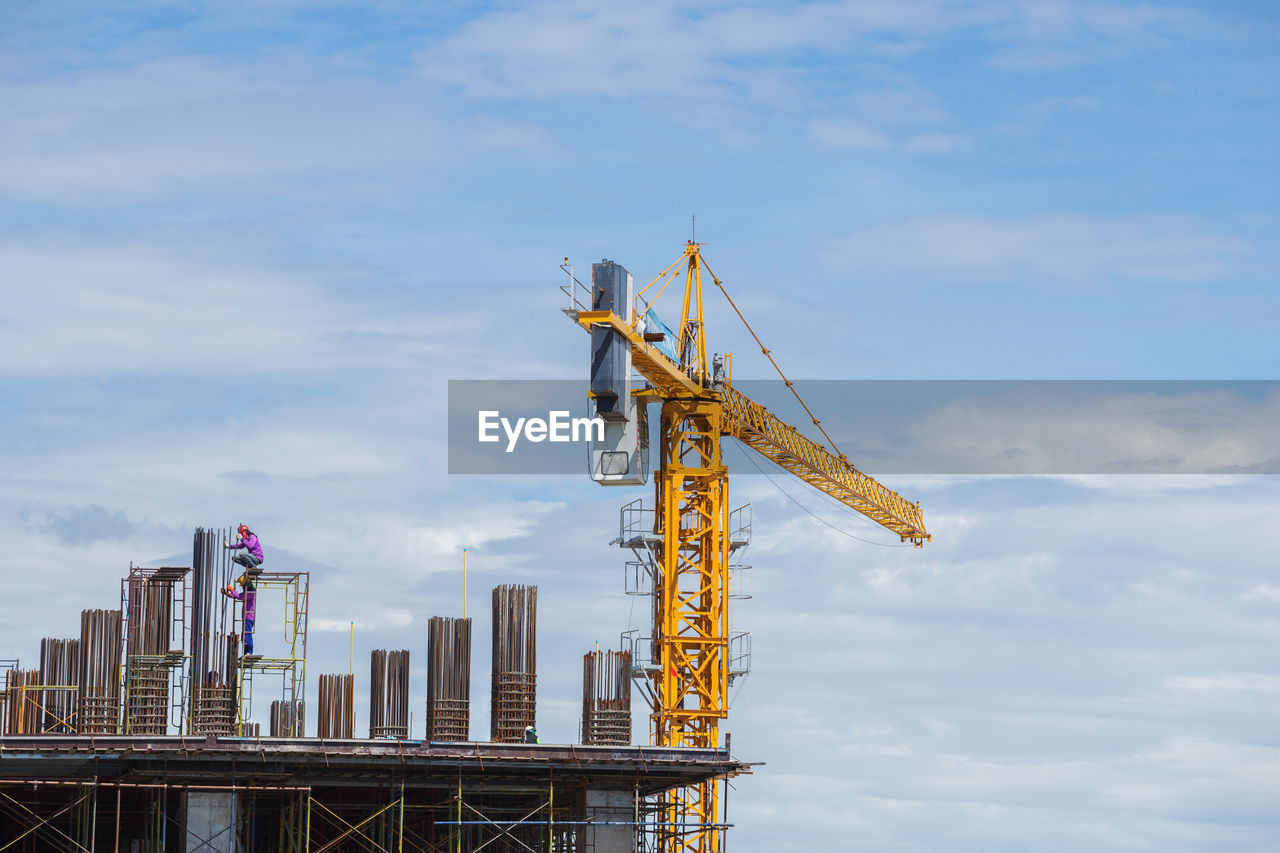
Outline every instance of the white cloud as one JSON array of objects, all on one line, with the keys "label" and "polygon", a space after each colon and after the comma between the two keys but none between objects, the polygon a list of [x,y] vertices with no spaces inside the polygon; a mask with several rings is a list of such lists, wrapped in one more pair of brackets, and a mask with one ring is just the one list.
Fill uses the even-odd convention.
[{"label": "white cloud", "polygon": [[431,175],[468,153],[540,149],[548,145],[548,134],[538,126],[492,116],[456,115],[418,84],[353,72],[314,56],[286,53],[237,62],[175,54],[164,58],[122,57],[117,68],[63,71],[0,83],[0,117],[7,131],[0,137],[0,192],[22,199],[97,204],[120,200],[149,201],[183,191],[266,193],[281,180],[343,179],[387,191],[401,187],[406,175]]},{"label": "white cloud", "polygon": [[899,150],[912,154],[944,154],[970,147],[973,141],[968,137],[958,134],[933,132],[910,135],[900,139],[862,123],[853,121],[823,119],[810,122],[809,132],[813,139],[824,146],[840,149],[885,150]]},{"label": "white cloud", "polygon": [[990,45],[991,63],[1004,68],[1060,67],[1107,59],[1165,44],[1166,33],[1186,33],[1192,16],[1181,10],[1150,6],[1129,10],[1106,5],[1032,2],[923,0],[916,2],[825,2],[706,7],[670,2],[631,6],[580,0],[558,0],[491,12],[469,22],[421,52],[418,59],[424,74],[473,95],[502,98],[548,98],[570,96],[628,97],[658,95],[682,98],[739,97],[772,88],[752,86],[753,76],[777,77],[777,60],[802,52],[821,54],[860,51],[880,58],[913,55],[952,35],[975,33]]},{"label": "white cloud", "polygon": [[882,149],[890,147],[890,141],[888,137],[859,123],[843,121],[818,120],[810,123],[810,132],[814,139],[825,145],[838,148],[865,149]]},{"label": "white cloud", "polygon": [[[349,83],[334,83],[326,90],[313,84],[287,82],[296,71],[287,64],[236,67],[208,60],[174,59],[145,60],[112,71],[73,72],[36,82],[7,82],[0,99],[9,104],[7,130],[0,144],[0,188],[20,196],[42,199],[113,197],[145,198],[186,187],[240,183],[245,189],[255,180],[316,170],[345,171],[410,159],[442,150],[437,125],[421,111],[406,115],[394,107],[402,98],[386,88],[363,90]],[[394,131],[387,122],[394,115]]]},{"label": "white cloud", "polygon": [[1084,95],[1074,96],[1055,96],[1041,99],[1031,106],[1032,112],[1043,114],[1086,112],[1098,109],[1101,103],[1097,97]]},{"label": "white cloud", "polygon": [[1017,278],[1091,283],[1123,278],[1189,283],[1215,279],[1234,269],[1251,252],[1248,243],[1193,217],[1156,214],[1111,218],[1066,214],[1009,220],[955,214],[917,217],[859,230],[833,242],[822,255],[835,268],[919,275],[1007,280]]},{"label": "white cloud", "polygon": [[509,98],[576,95],[625,96],[640,94],[705,94],[710,90],[723,91],[727,84],[718,70],[703,57],[707,55],[696,33],[680,25],[682,15],[663,4],[626,5],[562,2],[493,12],[471,21],[419,54],[418,61],[427,78],[460,87],[468,94]]},{"label": "white cloud", "polygon": [[[977,35],[1002,66],[1067,65],[1163,44],[1166,32],[1188,32],[1188,14],[1149,6],[1127,12],[1096,4],[1076,8],[1006,0],[716,5],[673,3],[627,5],[581,0],[555,1],[488,11],[443,32],[405,12],[396,21],[412,34],[388,49],[396,54],[422,44],[408,71],[362,45],[328,53],[290,47],[250,56],[184,55],[185,39],[251,24],[210,11],[183,34],[167,31],[86,68],[86,56],[58,43],[59,63],[32,52],[31,72],[0,85],[0,191],[22,199],[100,204],[116,199],[152,200],[191,190],[260,192],[287,180],[299,186],[318,175],[388,192],[402,187],[407,174],[424,180],[476,152],[552,150],[554,131],[538,122],[484,114],[476,99],[533,100],[570,97],[651,98],[666,104],[700,100],[699,121],[739,125],[763,104],[785,115],[832,114],[849,105],[854,118],[817,121],[812,131],[821,144],[872,149],[907,117],[935,124],[949,115],[936,96],[904,74],[864,69],[872,87],[846,96],[791,63],[798,55],[822,61],[855,53],[873,65],[898,63],[953,36]],[[969,146],[969,133],[936,130],[912,132],[892,145],[913,153],[940,154]],[[740,131],[722,127],[721,136],[731,139]]]},{"label": "white cloud", "polygon": [[1165,683],[1171,689],[1181,691],[1227,693],[1253,692],[1262,693],[1280,693],[1280,675],[1266,673],[1244,674],[1227,673],[1207,676],[1175,676],[1166,678]]},{"label": "white cloud", "polygon": [[907,138],[902,144],[903,150],[909,153],[942,154],[965,149],[972,145],[972,139],[965,135],[950,133],[922,133]]},{"label": "white cloud", "polygon": [[344,620],[324,617],[308,618],[308,632],[348,634],[352,630],[384,631],[388,629],[404,629],[414,623],[414,615],[410,610],[399,608],[374,609],[372,614],[364,618]]},{"label": "white cloud", "polygon": [[340,294],[338,283],[371,276],[373,271],[346,264],[312,265],[286,264],[271,257],[272,250],[246,234],[202,232],[183,235],[157,234],[153,243],[138,237],[110,242],[57,234],[0,241],[0,278],[7,297],[0,305],[0,320],[9,330],[0,340],[0,374],[49,376],[76,372],[154,374],[246,374],[326,371],[340,365],[402,364],[443,354],[474,325],[468,314],[425,309],[396,313]]},{"label": "white cloud", "polygon": [[1219,489],[1229,489],[1248,482],[1248,476],[1209,474],[1180,475],[1174,474],[1161,475],[1115,474],[1073,474],[1069,475],[1052,475],[1049,479],[1056,479],[1090,489],[1115,495],[1128,495],[1138,497],[1145,494],[1153,498],[1175,494],[1181,491],[1196,491],[1204,493]]},{"label": "white cloud", "polygon": [[992,65],[1012,71],[1055,70],[1118,58],[1143,50],[1165,47],[1175,38],[1192,33],[1204,24],[1192,10],[1167,5],[1141,4],[1136,6],[1097,2],[1069,2],[1065,0],[1028,0],[1007,5],[1008,14],[999,22],[994,40],[996,49],[990,61]]},{"label": "white cloud", "polygon": [[1280,415],[1280,392],[1253,399],[1225,389],[1162,394],[1122,391],[1076,394],[1068,384],[1059,392],[1051,384],[1000,398],[978,396],[944,404],[906,425],[918,465],[940,471],[1035,473],[1075,472],[1272,473],[1279,463],[1273,427]]},{"label": "white cloud", "polygon": [[308,622],[308,631],[323,633],[344,633],[354,629],[367,629],[373,627],[374,623],[362,621],[336,619],[324,617],[309,617]]},{"label": "white cloud", "polygon": [[1256,586],[1243,596],[1243,600],[1258,600],[1270,602],[1280,602],[1280,586],[1267,583],[1263,583]]}]

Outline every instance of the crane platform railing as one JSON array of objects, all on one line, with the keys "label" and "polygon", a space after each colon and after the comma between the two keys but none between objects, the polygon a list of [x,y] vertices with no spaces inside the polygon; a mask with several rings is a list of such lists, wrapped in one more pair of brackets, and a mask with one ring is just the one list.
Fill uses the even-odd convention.
[{"label": "crane platform railing", "polygon": [[662,398],[669,398],[685,396],[704,397],[712,393],[690,377],[655,344],[644,340],[644,336],[615,313],[607,310],[578,311],[575,321],[588,331],[595,325],[609,326],[622,335],[631,345],[633,368],[651,384]]}]

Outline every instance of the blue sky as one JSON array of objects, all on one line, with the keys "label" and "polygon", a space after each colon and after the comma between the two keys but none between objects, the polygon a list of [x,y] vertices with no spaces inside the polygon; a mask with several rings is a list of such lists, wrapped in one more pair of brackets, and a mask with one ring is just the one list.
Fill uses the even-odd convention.
[{"label": "blue sky", "polygon": [[[577,655],[638,621],[622,591],[622,554],[609,547],[618,505],[639,495],[568,477],[448,477],[444,395],[449,378],[565,379],[586,374],[586,340],[560,314],[558,260],[616,259],[645,281],[679,255],[694,213],[707,258],[790,375],[815,379],[1276,379],[1280,21],[1269,4],[990,2],[517,4],[281,3],[7,3],[0,12],[0,521],[6,544],[0,654],[34,660],[40,636],[70,634],[80,608],[113,606],[127,564],[182,553],[195,525],[256,524],[266,542],[316,566],[311,672],[346,669],[346,623],[357,621],[357,657],[376,647],[422,647],[427,616],[457,612],[459,549],[471,548],[473,599],[496,582],[539,582],[545,611],[539,719],[546,740],[576,736]],[[924,551],[869,546],[820,523],[761,477],[735,479],[734,493],[755,506],[754,592],[734,620],[755,635],[755,664],[728,725],[741,758],[768,763],[734,789],[735,849],[1274,849],[1280,784],[1277,535],[1280,489],[1272,477],[910,477],[891,482],[923,503],[936,540]],[[737,376],[770,376],[722,305],[710,300],[712,348],[734,351]],[[785,488],[843,531],[880,542],[875,531],[791,482]],[[1245,446],[1265,448],[1274,433],[1263,420]]]}]

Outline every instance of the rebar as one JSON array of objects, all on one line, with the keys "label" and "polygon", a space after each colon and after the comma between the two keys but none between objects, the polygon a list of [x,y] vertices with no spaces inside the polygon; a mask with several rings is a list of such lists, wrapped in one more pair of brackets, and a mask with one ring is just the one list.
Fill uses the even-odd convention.
[{"label": "rebar", "polygon": [[589,745],[629,745],[631,741],[631,651],[593,651],[584,655],[582,743]]},{"label": "rebar", "polygon": [[138,735],[164,735],[168,733],[168,718],[170,694],[170,674],[168,668],[161,664],[139,664],[130,667],[127,688],[128,698],[125,723],[125,734]]},{"label": "rebar", "polygon": [[228,686],[220,686],[204,685],[193,691],[194,712],[192,718],[192,733],[199,735],[231,736],[235,734],[236,714],[236,689],[234,684]]},{"label": "rebar", "polygon": [[465,741],[469,739],[469,715],[471,648],[471,620],[467,618],[439,617],[430,617],[428,625],[428,677],[426,719],[426,736],[429,741]]},{"label": "rebar", "polygon": [[371,655],[369,738],[387,738],[406,739],[408,735],[409,681],[409,650],[394,651],[374,650]]},{"label": "rebar", "polygon": [[305,703],[281,700],[272,700],[270,712],[270,737],[303,737],[305,726]]},{"label": "rebar", "polygon": [[317,726],[317,736],[324,739],[347,738],[353,737],[354,725],[354,677],[350,674],[323,674],[319,676]]},{"label": "rebar", "polygon": [[[238,708],[237,684],[234,676],[239,638],[235,633],[227,634],[213,633],[207,646],[219,653],[220,662],[206,672],[203,682],[192,685],[190,701],[189,732],[193,734],[228,736],[234,735]],[[230,673],[226,677],[220,673]]]},{"label": "rebar", "polygon": [[87,734],[116,734],[119,730],[119,676],[121,656],[121,612],[114,610],[85,610],[81,612],[80,663],[77,682],[79,686],[79,732]]},{"label": "rebar", "polygon": [[39,669],[30,670],[8,669],[5,673],[5,684],[7,715],[6,734],[39,734],[40,715],[38,711],[38,695],[36,691],[23,689],[42,684]]},{"label": "rebar", "polygon": [[521,742],[526,727],[535,726],[536,710],[536,663],[537,587],[532,585],[500,585],[493,590],[493,634],[491,702],[491,740],[495,742]]},{"label": "rebar", "polygon": [[40,712],[39,732],[70,734],[77,732],[74,716],[79,670],[80,644],[79,639],[61,639],[45,638],[41,640],[40,684],[73,688],[43,691],[38,700]]},{"label": "rebar", "polygon": [[186,647],[187,616],[190,603],[190,567],[165,566],[152,568],[131,565],[128,576],[122,581],[121,624],[123,630],[124,688],[122,731],[126,734],[166,735],[171,721],[179,725],[190,715],[188,685],[199,680],[191,675]]},{"label": "rebar", "polygon": [[165,656],[170,650],[170,634],[172,610],[173,584],[171,580],[157,579],[132,572],[128,582],[128,612],[129,628],[127,653],[132,656]]},{"label": "rebar", "polygon": [[229,553],[221,545],[230,538],[230,530],[196,528],[194,535],[191,578],[192,598],[189,648],[193,686],[190,700],[189,731],[195,734],[233,734],[238,704],[236,675],[240,638],[232,631],[231,605],[219,591],[231,581],[232,569]]}]

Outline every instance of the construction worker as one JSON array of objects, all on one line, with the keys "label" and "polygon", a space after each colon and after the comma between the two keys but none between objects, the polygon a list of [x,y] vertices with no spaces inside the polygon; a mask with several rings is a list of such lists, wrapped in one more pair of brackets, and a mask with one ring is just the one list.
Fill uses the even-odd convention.
[{"label": "construction worker", "polygon": [[232,558],[234,562],[244,567],[248,572],[255,573],[259,570],[264,558],[263,551],[259,539],[243,522],[238,528],[239,538],[235,544],[224,543],[224,548],[235,550],[243,549],[243,553],[238,553]]},{"label": "construction worker", "polygon": [[527,744],[535,744],[539,743],[539,739],[535,727],[531,725],[524,728],[523,742]]},{"label": "construction worker", "polygon": [[238,601],[243,601],[244,605],[243,620],[243,632],[244,652],[245,656],[254,654],[254,645],[253,638],[256,616],[256,586],[250,574],[247,570],[236,582],[244,588],[243,592],[237,591],[229,584],[221,590],[224,595]]}]

